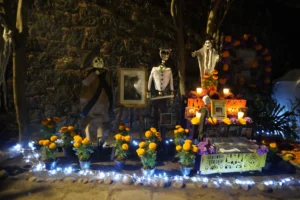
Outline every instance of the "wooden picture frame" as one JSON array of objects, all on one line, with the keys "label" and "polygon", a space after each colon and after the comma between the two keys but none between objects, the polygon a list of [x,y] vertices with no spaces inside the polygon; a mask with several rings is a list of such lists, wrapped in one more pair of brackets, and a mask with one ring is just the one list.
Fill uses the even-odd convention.
[{"label": "wooden picture frame", "polygon": [[211,116],[216,118],[219,119],[223,119],[227,117],[226,102],[225,100],[211,100]]},{"label": "wooden picture frame", "polygon": [[146,69],[140,68],[119,68],[118,73],[118,75],[119,105],[126,107],[146,107],[147,105],[146,91],[147,89],[147,73]]}]

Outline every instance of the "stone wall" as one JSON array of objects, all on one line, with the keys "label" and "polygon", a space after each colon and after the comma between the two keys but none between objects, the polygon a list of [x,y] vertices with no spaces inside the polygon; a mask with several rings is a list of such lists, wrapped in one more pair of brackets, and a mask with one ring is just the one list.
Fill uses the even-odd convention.
[{"label": "stone wall", "polygon": [[[152,67],[160,62],[158,48],[163,44],[174,44],[176,34],[172,28],[172,19],[169,13],[169,8],[162,9],[151,5],[151,1],[141,1],[137,0],[117,1],[108,0],[102,1],[66,1],[58,0],[48,1],[36,0],[30,10],[29,21],[29,34],[27,46],[27,55],[29,67],[27,71],[26,88],[27,101],[29,109],[30,131],[34,137],[40,134],[40,122],[44,117],[58,116],[63,119],[61,124],[74,124],[79,128],[78,122],[80,109],[79,100],[82,85],[81,81],[85,78],[84,67],[84,61],[90,52],[97,47],[101,50],[99,54],[104,60],[105,66],[109,67],[113,79],[114,105],[114,112],[110,114],[113,126],[118,115],[118,81],[117,72],[118,68],[130,68],[145,67],[149,73]],[[178,77],[175,63],[176,55],[176,50],[169,64],[173,70],[175,81],[175,88],[178,88]],[[122,121],[129,122],[129,114],[126,108]],[[177,97],[171,109],[178,107],[180,100],[176,90]],[[150,106],[142,110],[143,115],[150,114]],[[137,121],[137,117],[134,117],[134,125]]]}]

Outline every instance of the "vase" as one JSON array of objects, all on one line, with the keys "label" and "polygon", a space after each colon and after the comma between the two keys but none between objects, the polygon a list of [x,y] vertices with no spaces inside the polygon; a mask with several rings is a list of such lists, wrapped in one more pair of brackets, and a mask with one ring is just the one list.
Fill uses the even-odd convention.
[{"label": "vase", "polygon": [[89,170],[90,169],[91,161],[90,160],[88,161],[81,161],[79,160],[81,170]]},{"label": "vase", "polygon": [[141,169],[143,176],[153,176],[155,171],[155,168],[151,169],[145,169],[143,168]]},{"label": "vase", "polygon": [[187,176],[190,175],[192,167],[185,167],[181,165],[180,164],[180,169],[183,176]]},{"label": "vase", "polygon": [[43,161],[45,165],[45,169],[48,170],[52,170],[56,168],[58,161],[57,159],[53,160],[47,160]]},{"label": "vase", "polygon": [[63,151],[64,156],[69,157],[74,157],[75,155],[74,151],[72,147],[72,146],[68,147],[64,147],[63,148],[62,147]]},{"label": "vase", "polygon": [[114,160],[115,167],[116,171],[120,171],[119,172],[123,170],[125,164],[125,160],[120,160],[122,161],[116,160]]}]

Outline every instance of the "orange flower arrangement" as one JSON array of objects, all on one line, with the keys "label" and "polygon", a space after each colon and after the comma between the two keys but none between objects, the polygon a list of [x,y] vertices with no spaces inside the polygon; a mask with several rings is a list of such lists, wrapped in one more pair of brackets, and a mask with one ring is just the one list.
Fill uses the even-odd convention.
[{"label": "orange flower arrangement", "polygon": [[232,41],[232,37],[230,36],[225,36],[225,42],[231,42]]},{"label": "orange flower arrangement", "polygon": [[224,64],[223,67],[223,71],[228,71],[229,67],[229,65],[228,64]]},{"label": "orange flower arrangement", "polygon": [[44,134],[44,139],[51,137],[51,135],[54,135],[57,131],[57,124],[59,121],[60,120],[59,117],[53,117],[51,118],[46,118],[41,121],[42,126],[41,130]]},{"label": "orange flower arrangement", "polygon": [[69,147],[73,146],[72,145],[73,136],[77,135],[77,133],[73,130],[75,130],[74,126],[70,125],[71,126],[64,126],[60,128],[59,132],[61,133],[62,145],[64,148]]},{"label": "orange flower arrangement", "polygon": [[56,143],[55,143],[58,138],[56,135],[52,135],[49,139],[41,140],[39,140],[38,144],[42,146],[40,150],[41,152],[43,162],[44,161],[54,161],[56,159],[57,155],[57,147]]},{"label": "orange flower arrangement", "polygon": [[88,161],[90,160],[90,156],[93,151],[92,146],[90,144],[89,140],[86,138],[83,139],[81,136],[77,135],[75,135],[73,139],[74,139],[73,148],[75,151],[77,156],[80,161]]},{"label": "orange flower arrangement", "polygon": [[130,128],[125,126],[125,124],[121,124],[119,127],[119,131],[118,132],[114,137],[115,139],[114,143],[115,151],[115,160],[120,161],[125,161],[129,152],[129,144],[131,140],[131,138],[129,134]]},{"label": "orange flower arrangement", "polygon": [[224,58],[228,58],[230,55],[231,54],[227,51],[224,51],[222,54],[223,59]]}]

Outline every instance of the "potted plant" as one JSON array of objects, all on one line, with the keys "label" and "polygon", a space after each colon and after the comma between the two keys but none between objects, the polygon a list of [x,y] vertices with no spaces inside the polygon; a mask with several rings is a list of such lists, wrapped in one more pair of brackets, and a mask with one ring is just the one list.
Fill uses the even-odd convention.
[{"label": "potted plant", "polygon": [[90,161],[91,154],[93,151],[92,147],[88,139],[86,138],[83,139],[81,136],[77,135],[75,135],[73,139],[74,139],[73,148],[74,151],[75,149],[75,154],[76,154],[79,160],[81,170],[88,170],[90,167],[91,159]]},{"label": "potted plant", "polygon": [[176,125],[174,131],[174,141],[175,145],[183,145],[184,141],[187,137],[187,135],[189,132],[189,130],[187,129],[183,129],[180,125]]},{"label": "potted plant", "polygon": [[54,117],[50,118],[46,118],[41,121],[42,126],[41,128],[41,132],[44,133],[43,139],[49,139],[51,136],[56,134],[57,130],[57,122],[59,122],[60,118],[58,117]]},{"label": "potted plant", "polygon": [[115,149],[115,155],[114,159],[115,165],[116,170],[121,171],[123,168],[128,155],[129,144],[131,139],[130,135],[129,134],[130,128],[126,127],[126,126],[122,124],[119,126],[119,130],[118,133],[114,135],[115,140],[113,145]]},{"label": "potted plant", "polygon": [[156,159],[157,152],[156,151],[157,145],[155,142],[143,141],[139,143],[139,148],[136,150],[137,154],[140,158],[143,166],[141,170],[144,176],[151,176],[153,175],[155,171]]},{"label": "potted plant", "polygon": [[148,142],[152,142],[157,143],[161,142],[162,140],[160,132],[158,132],[156,128],[152,127],[150,129],[145,132],[146,141]]},{"label": "potted plant", "polygon": [[41,154],[41,159],[45,164],[46,169],[53,169],[56,167],[57,161],[57,146],[55,142],[56,142],[58,138],[55,134],[48,139],[43,140],[39,140],[38,144],[42,146],[40,150]]},{"label": "potted plant", "polygon": [[65,156],[74,156],[74,151],[73,153],[72,145],[73,137],[78,134],[73,130],[75,130],[74,126],[62,126],[59,131],[61,134],[62,146],[63,152]]},{"label": "potted plant", "polygon": [[192,141],[188,139],[189,140],[185,140],[183,145],[177,145],[176,148],[177,152],[176,157],[179,158],[181,172],[184,176],[188,176],[190,173],[190,172],[194,165],[195,161],[196,154],[198,151],[198,150],[197,146],[192,144]]},{"label": "potted plant", "polygon": [[257,152],[258,153],[260,153],[261,149],[264,150],[265,153],[267,153],[266,162],[264,169],[268,170],[272,168],[273,165],[278,163],[280,161],[280,157],[277,154],[279,153],[279,149],[276,142],[272,142],[268,143],[263,140],[262,139],[262,144]]}]

